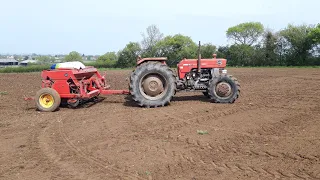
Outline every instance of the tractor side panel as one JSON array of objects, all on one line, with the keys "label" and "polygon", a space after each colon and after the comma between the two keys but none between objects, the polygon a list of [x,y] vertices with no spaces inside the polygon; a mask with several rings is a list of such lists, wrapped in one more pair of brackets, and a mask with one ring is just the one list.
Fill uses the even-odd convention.
[{"label": "tractor side panel", "polygon": [[[184,78],[186,73],[190,72],[192,69],[196,69],[197,67],[197,59],[183,59],[178,65],[178,69],[179,77],[180,79]],[[227,60],[225,59],[201,59],[201,68],[206,69],[221,68],[225,68],[226,66]]]},{"label": "tractor side panel", "polygon": [[178,71],[179,79],[183,79],[184,78],[186,73],[190,72],[192,68],[193,67],[186,64],[185,65],[181,64],[183,65],[178,65]]}]

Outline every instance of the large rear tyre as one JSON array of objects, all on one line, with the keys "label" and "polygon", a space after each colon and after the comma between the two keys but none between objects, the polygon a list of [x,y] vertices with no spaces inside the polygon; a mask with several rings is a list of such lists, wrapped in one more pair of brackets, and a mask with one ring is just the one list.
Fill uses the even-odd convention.
[{"label": "large rear tyre", "polygon": [[41,88],[36,94],[35,99],[38,110],[46,112],[52,112],[56,110],[60,106],[61,100],[60,96],[57,91],[51,88]]},{"label": "large rear tyre", "polygon": [[137,67],[132,73],[130,77],[130,83],[129,88],[132,99],[140,106],[145,107],[156,107],[165,106],[169,104],[176,91],[176,80],[174,75],[171,69],[166,65],[162,64],[159,62],[146,62]]},{"label": "large rear tyre", "polygon": [[220,76],[220,77],[210,80],[209,84],[208,93],[209,91],[209,96],[212,102],[217,103],[233,103],[239,98],[240,94],[240,83],[236,80],[238,79],[231,77],[233,76]]}]

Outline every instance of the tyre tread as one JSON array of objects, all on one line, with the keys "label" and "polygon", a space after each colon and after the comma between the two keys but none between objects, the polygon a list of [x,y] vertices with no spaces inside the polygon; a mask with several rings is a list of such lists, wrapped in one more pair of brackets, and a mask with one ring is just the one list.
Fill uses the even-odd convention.
[{"label": "tyre tread", "polygon": [[[155,62],[149,61],[151,62],[146,62],[140,65],[132,72],[130,76],[130,80],[129,89],[131,97],[139,106],[150,108],[163,107],[169,104],[170,104],[171,101],[175,93],[176,89],[176,78],[172,70],[166,65],[159,62]],[[152,101],[146,99],[141,95],[139,93],[139,74],[140,74],[146,71],[151,71],[149,70],[154,70],[159,71],[165,73],[169,76],[169,83],[173,83],[172,84],[168,86],[173,89],[173,93],[169,92],[168,97],[162,98],[162,100]],[[169,91],[171,91],[170,88]]]}]

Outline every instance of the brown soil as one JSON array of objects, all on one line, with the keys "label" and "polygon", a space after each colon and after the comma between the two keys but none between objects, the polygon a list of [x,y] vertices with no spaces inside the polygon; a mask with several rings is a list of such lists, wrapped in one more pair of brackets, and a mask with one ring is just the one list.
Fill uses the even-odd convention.
[{"label": "brown soil", "polygon": [[[62,108],[56,112],[47,113],[36,111],[34,102],[24,102],[23,96],[34,96],[41,84],[40,73],[14,74],[0,74],[0,81],[0,169],[0,179],[31,179],[136,179],[188,179],[193,180],[216,179],[320,179],[320,69],[252,69],[248,68],[234,69],[230,68],[229,72],[237,77],[242,87],[241,98],[234,104],[212,104],[199,92],[177,94],[170,106],[152,109],[138,108],[131,102],[127,102],[124,95],[108,96],[101,102],[76,109]],[[125,89],[129,86],[126,79],[131,71],[109,71],[107,78],[114,89]],[[199,135],[196,130],[205,130],[208,134]]]}]

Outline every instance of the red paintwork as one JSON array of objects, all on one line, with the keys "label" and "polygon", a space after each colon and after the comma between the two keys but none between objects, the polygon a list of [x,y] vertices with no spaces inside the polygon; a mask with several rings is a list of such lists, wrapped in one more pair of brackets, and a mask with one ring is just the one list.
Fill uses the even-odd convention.
[{"label": "red paintwork", "polygon": [[139,58],[138,56],[137,65],[141,65],[139,64],[149,61],[158,61],[162,63],[162,64],[166,64],[166,62],[164,62],[168,59],[165,57],[159,57],[147,58],[143,58],[143,60],[140,56]]},{"label": "red paintwork", "polygon": [[[97,96],[100,94],[106,95],[117,94],[129,94],[129,90],[109,90],[108,86],[105,82],[105,77],[100,75],[96,68],[88,66],[88,67],[79,70],[75,69],[65,69],[63,68],[51,70],[46,70],[42,71],[41,75],[42,79],[42,88],[49,87],[55,89],[59,93],[61,98],[65,98],[69,99],[72,98],[89,99]],[[70,88],[68,82],[69,79],[72,79],[74,83],[79,89],[80,93],[76,94],[70,93]],[[93,81],[96,86],[93,86]]]},{"label": "red paintwork", "polygon": [[[177,66],[178,74],[180,79],[184,78],[186,73],[190,72],[193,69],[197,69],[197,63],[198,59],[183,59],[183,60],[179,62]],[[220,59],[215,58],[215,55],[214,58],[210,59],[201,59],[201,68],[210,68],[208,69],[217,68],[225,68],[226,66],[227,61],[228,60],[219,58]],[[219,62],[221,63],[218,63]]]}]

